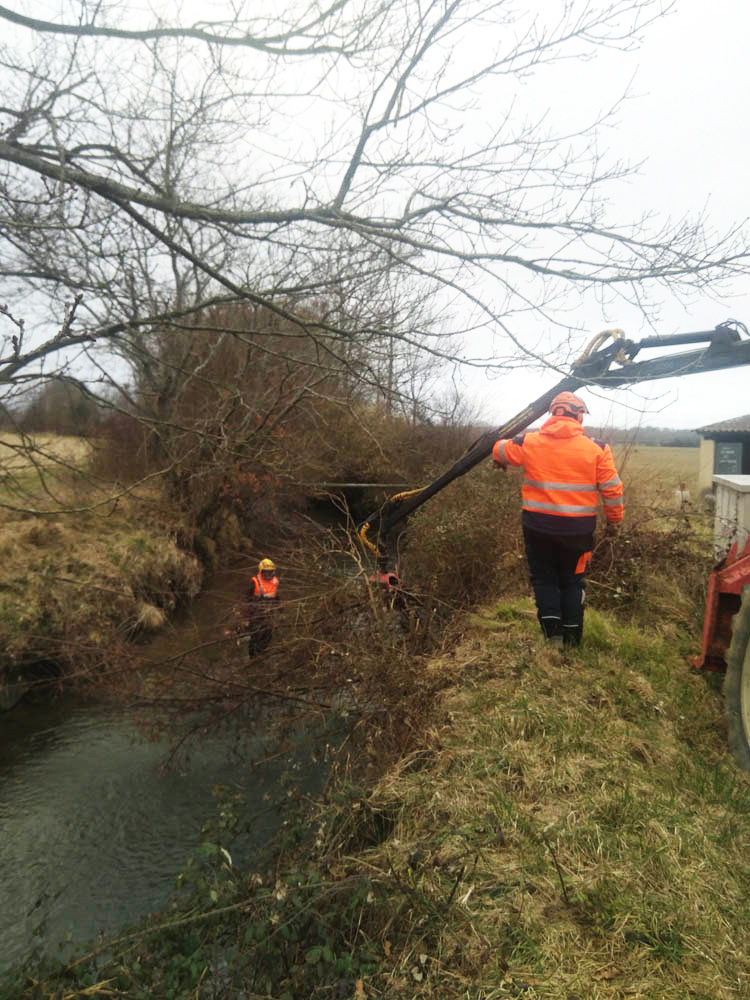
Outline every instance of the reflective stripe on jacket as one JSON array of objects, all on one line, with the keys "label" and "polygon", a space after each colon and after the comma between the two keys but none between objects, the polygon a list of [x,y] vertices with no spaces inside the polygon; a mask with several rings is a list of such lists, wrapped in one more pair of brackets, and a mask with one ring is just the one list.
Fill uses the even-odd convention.
[{"label": "reflective stripe on jacket", "polygon": [[254,597],[269,599],[273,599],[277,597],[279,581],[275,575],[271,580],[264,580],[260,574],[251,578],[255,584],[255,589],[253,593]]},{"label": "reflective stripe on jacket", "polygon": [[608,523],[617,523],[623,519],[623,486],[616,469],[610,446],[586,436],[581,424],[571,417],[551,417],[539,430],[496,442],[493,448],[493,458],[499,463],[523,467],[522,506],[524,511],[566,518],[595,517],[600,495]]}]

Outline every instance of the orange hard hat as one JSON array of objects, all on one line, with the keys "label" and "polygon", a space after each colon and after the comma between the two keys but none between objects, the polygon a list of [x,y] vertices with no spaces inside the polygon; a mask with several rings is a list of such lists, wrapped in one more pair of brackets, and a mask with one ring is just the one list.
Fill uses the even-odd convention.
[{"label": "orange hard hat", "polygon": [[584,401],[571,392],[565,391],[556,395],[552,400],[549,407],[549,412],[554,415],[559,416],[559,415],[572,417],[580,422],[583,420],[583,413],[588,411]]}]

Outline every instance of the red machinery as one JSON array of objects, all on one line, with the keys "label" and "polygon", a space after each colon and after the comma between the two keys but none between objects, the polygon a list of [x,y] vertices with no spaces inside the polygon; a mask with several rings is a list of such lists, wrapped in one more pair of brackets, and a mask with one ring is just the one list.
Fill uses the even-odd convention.
[{"label": "red machinery", "polygon": [[[587,384],[610,388],[656,379],[713,371],[750,364],[750,339],[745,325],[729,320],[712,330],[666,337],[652,337],[636,342],[627,340],[621,330],[606,331],[596,336],[570,374],[500,428],[484,434],[474,442],[452,467],[426,487],[398,494],[385,502],[359,529],[361,541],[378,557],[381,573],[385,571],[388,536],[393,527],[447,485],[488,457],[496,440],[515,436],[548,411],[550,401],[561,391],[573,391]],[[726,670],[725,686],[730,744],[735,757],[741,767],[750,770],[750,541],[739,555],[734,547],[710,576],[701,651],[696,667],[706,670]],[[643,350],[681,346],[688,344],[702,344],[700,348],[635,362],[634,358]],[[610,338],[614,341],[606,347],[600,346]]]},{"label": "red machinery", "polygon": [[719,562],[709,577],[703,628],[701,653],[695,660],[695,668],[710,671],[725,671],[727,667],[726,656],[732,638],[732,621],[740,608],[743,587],[750,584],[750,539],[740,553],[735,542],[724,559]]},{"label": "red machinery", "polygon": [[729,742],[733,755],[742,768],[750,771],[750,537],[740,552],[736,542],[726,556],[715,568],[709,578],[700,655],[695,661],[696,668],[711,671],[725,671],[724,688]]}]

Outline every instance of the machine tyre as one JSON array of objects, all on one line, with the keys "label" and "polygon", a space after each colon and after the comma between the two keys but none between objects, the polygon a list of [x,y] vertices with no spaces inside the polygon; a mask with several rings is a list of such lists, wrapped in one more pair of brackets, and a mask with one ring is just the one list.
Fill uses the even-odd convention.
[{"label": "machine tyre", "polygon": [[727,665],[724,686],[730,748],[740,768],[750,771],[750,585],[743,589],[740,609],[733,619],[732,640],[726,657]]}]

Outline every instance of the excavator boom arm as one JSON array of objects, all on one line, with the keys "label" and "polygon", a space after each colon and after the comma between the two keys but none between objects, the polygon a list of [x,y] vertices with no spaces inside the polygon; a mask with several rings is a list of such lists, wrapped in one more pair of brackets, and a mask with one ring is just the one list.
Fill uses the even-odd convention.
[{"label": "excavator boom arm", "polygon": [[[360,537],[369,547],[378,552],[378,545],[369,538],[369,534],[377,534],[382,543],[394,526],[457,478],[468,472],[491,454],[494,443],[499,439],[514,437],[547,412],[552,399],[560,392],[573,391],[587,385],[614,388],[651,380],[713,371],[750,364],[750,339],[740,337],[738,326],[747,332],[742,324],[729,321],[711,330],[665,337],[652,337],[636,342],[618,339],[604,349],[585,355],[563,379],[502,426],[481,435],[449,469],[427,486],[389,500],[360,527]],[[675,353],[637,362],[632,361],[641,351],[656,348],[669,348],[693,343],[705,344],[702,348],[691,351]]]}]

